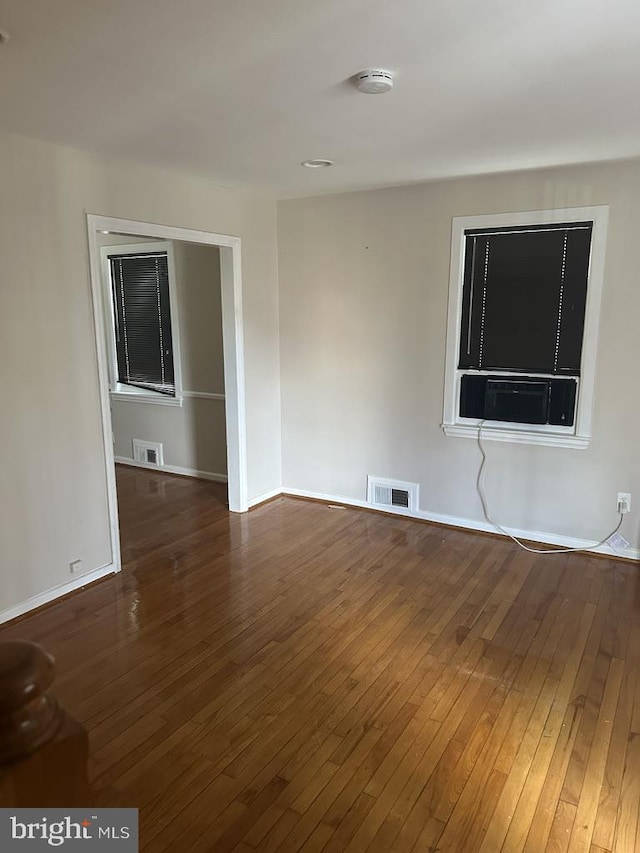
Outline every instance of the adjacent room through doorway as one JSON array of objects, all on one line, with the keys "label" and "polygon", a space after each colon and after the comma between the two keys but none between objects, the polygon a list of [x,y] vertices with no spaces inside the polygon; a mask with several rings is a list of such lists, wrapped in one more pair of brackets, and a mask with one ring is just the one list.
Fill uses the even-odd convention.
[{"label": "adjacent room through doorway", "polygon": [[[200,243],[190,231],[185,239],[175,239],[183,230],[129,223],[118,229],[118,221],[91,221],[99,218],[91,216],[89,225],[96,332],[102,386],[106,465],[109,482],[114,564],[118,569],[126,562],[128,545],[122,540],[116,492],[123,482],[135,490],[138,510],[145,518],[144,499],[156,500],[166,478],[178,475],[217,484],[210,488],[212,503],[242,512],[246,478],[242,443],[243,407],[241,312],[237,310],[239,302],[239,267],[233,256],[240,251],[235,239],[209,235]],[[228,402],[227,389],[229,375],[233,392]]]}]

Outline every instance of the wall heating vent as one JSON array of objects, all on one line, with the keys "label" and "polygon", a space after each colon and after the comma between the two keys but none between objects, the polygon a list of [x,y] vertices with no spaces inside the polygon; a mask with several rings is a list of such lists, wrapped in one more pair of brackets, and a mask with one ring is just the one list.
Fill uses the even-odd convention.
[{"label": "wall heating vent", "polygon": [[369,475],[367,479],[367,501],[374,505],[382,507],[391,507],[413,511],[418,510],[418,484],[377,477]]},{"label": "wall heating vent", "polygon": [[159,443],[133,439],[133,456],[134,460],[148,465],[163,466],[163,445]]}]

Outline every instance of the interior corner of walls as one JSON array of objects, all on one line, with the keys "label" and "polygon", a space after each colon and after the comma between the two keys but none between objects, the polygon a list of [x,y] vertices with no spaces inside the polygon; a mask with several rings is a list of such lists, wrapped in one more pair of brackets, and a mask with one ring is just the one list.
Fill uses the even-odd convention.
[{"label": "interior corner of walls", "polygon": [[280,486],[248,499],[247,505],[250,510],[253,507],[277,497],[283,494],[283,488]]}]

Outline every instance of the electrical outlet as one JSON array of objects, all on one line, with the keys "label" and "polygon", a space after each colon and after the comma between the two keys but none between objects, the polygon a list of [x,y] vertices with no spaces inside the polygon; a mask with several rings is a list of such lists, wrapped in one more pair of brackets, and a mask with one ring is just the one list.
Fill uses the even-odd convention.
[{"label": "electrical outlet", "polygon": [[618,493],[617,500],[618,513],[625,514],[631,511],[631,493]]},{"label": "electrical outlet", "polygon": [[70,573],[75,574],[82,573],[83,567],[82,560],[78,559],[70,563]]}]

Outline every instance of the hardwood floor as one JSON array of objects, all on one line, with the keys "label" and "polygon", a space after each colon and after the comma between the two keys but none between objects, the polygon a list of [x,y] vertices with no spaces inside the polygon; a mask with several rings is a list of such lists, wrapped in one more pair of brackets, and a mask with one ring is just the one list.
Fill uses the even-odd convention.
[{"label": "hardwood floor", "polygon": [[23,638],[40,642],[58,658],[57,696],[89,728],[96,804],[140,807],[141,849],[150,853],[277,851],[463,853],[573,851],[629,853],[640,848],[640,591],[637,565],[580,555],[537,556],[523,552],[508,541],[370,513],[281,498],[240,517],[226,513],[224,486],[119,466],[118,481],[125,567],[122,573],[1,630],[0,639]]}]

